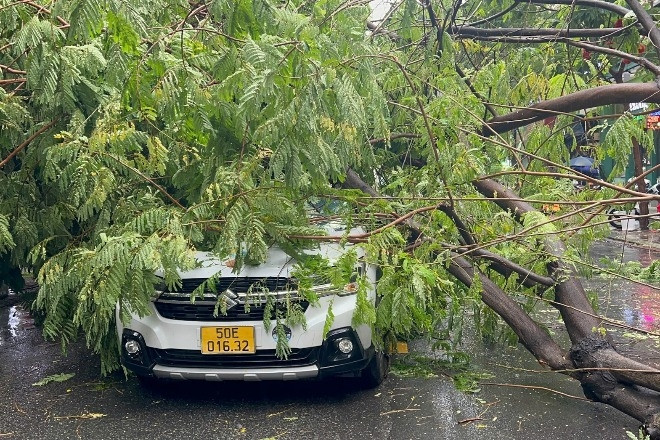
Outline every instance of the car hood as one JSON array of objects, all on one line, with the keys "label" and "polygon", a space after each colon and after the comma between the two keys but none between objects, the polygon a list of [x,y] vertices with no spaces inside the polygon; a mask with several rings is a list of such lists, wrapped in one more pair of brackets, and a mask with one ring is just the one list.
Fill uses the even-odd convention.
[{"label": "car hood", "polygon": [[[218,258],[210,252],[197,252],[195,256],[200,265],[195,269],[179,272],[181,279],[208,278],[220,272],[220,277],[289,277],[297,260],[275,245],[269,248],[264,262],[257,265],[250,265],[244,264],[239,271],[235,272],[235,256],[229,256],[223,259]],[[318,247],[302,251],[307,255],[320,255],[332,262],[337,260],[354,245],[348,243],[342,244],[335,242],[321,242]],[[347,231],[326,228],[329,236],[340,236]],[[351,229],[349,234],[359,234],[365,232],[360,228]],[[357,248],[358,255],[362,256],[364,252],[361,248]]]}]

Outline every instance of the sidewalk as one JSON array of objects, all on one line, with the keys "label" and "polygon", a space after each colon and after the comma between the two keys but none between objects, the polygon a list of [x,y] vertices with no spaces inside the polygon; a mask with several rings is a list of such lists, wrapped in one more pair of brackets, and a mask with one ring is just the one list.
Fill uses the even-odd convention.
[{"label": "sidewalk", "polygon": [[638,231],[630,231],[612,230],[609,239],[622,243],[625,246],[632,246],[660,252],[660,231],[656,230]]}]

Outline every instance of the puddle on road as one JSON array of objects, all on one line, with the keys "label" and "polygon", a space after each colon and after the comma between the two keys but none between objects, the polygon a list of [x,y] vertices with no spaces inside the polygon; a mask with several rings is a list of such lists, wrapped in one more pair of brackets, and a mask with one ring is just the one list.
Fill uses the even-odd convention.
[{"label": "puddle on road", "polygon": [[[646,331],[660,331],[660,287],[638,284],[620,279],[611,279],[595,278],[584,281],[585,288],[599,294],[599,313],[607,317],[621,321],[630,326]],[[660,258],[660,243],[656,243],[660,238],[657,233],[647,233],[637,233],[632,237],[636,243],[643,243],[653,244],[653,248],[634,246],[623,246],[623,243],[615,242],[609,240],[597,243],[591,248],[596,257],[606,256],[624,263],[631,261],[637,261],[646,267],[655,260]]]},{"label": "puddle on road", "polygon": [[643,330],[652,331],[660,330],[660,290],[647,286],[636,286],[631,294],[631,302],[623,305],[622,312],[622,317],[624,322],[629,325]]},{"label": "puddle on road", "polygon": [[24,329],[29,329],[34,327],[34,322],[29,312],[19,305],[15,305],[0,310],[0,323],[2,323],[0,329],[0,346],[19,336],[20,331]]},{"label": "puddle on road", "polygon": [[18,312],[18,306],[13,306],[9,308],[8,328],[9,332],[12,337],[17,337],[17,331],[20,320]]}]

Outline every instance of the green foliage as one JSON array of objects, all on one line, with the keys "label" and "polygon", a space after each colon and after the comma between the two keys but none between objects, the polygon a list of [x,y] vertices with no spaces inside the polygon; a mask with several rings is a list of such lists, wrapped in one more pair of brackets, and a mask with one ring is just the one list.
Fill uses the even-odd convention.
[{"label": "green foliage", "polygon": [[[547,171],[546,162],[519,160],[509,147],[521,148],[562,164],[568,159],[560,130],[540,124],[514,138],[480,136],[486,108],[470,87],[499,109],[522,106],[595,84],[569,57],[570,51],[551,45],[519,46],[459,39],[448,25],[439,36],[418,20],[429,17],[418,1],[405,0],[391,17],[402,41],[394,42],[385,35],[367,35],[364,23],[371,11],[366,5],[335,0],[318,1],[220,0],[194,6],[180,0],[72,0],[30,3],[0,0],[0,259],[7,270],[0,271],[0,283],[18,285],[21,272],[29,272],[41,285],[34,306],[45,315],[44,336],[66,344],[82,334],[91,350],[101,354],[104,373],[117,366],[115,320],[145,314],[161,269],[167,285],[179,283],[178,272],[194,266],[194,250],[209,250],[222,257],[235,255],[237,267],[262,262],[275,244],[299,260],[300,293],[314,306],[321,300],[309,289],[320,277],[339,287],[353,281],[357,284],[354,324],[374,325],[378,338],[432,333],[444,350],[453,351],[471,315],[486,335],[494,335],[501,322],[480,304],[481,282],[477,278],[470,289],[459,286],[447,271],[452,251],[464,246],[452,218],[432,207],[440,203],[451,205],[479,243],[543,275],[548,258],[536,250],[545,234],[561,234],[562,224],[537,213],[524,216],[524,237],[512,216],[480,198],[470,183],[480,176],[519,169]],[[347,203],[338,215],[344,224],[378,232],[360,237],[365,262],[379,266],[383,273],[376,287],[353,271],[361,262],[351,251],[334,263],[305,256],[317,243],[300,237],[324,235],[322,229],[310,222],[305,202],[321,195]],[[617,173],[627,161],[632,137],[649,146],[652,138],[628,114],[614,122],[598,155],[614,157]],[[545,177],[502,175],[501,180],[525,196],[556,200],[586,199],[586,193],[574,195],[571,183]],[[522,3],[519,9],[500,16],[501,23],[517,23],[528,12],[558,24],[572,20],[609,25],[607,16],[564,8],[547,14]],[[302,312],[293,301],[283,309],[268,301],[265,326],[276,326],[278,355],[288,355],[282,325],[305,325]],[[387,198],[365,198],[363,192],[341,188],[350,167]],[[502,3],[469,4],[457,10],[457,21],[490,16]],[[394,215],[424,210],[408,219],[424,230],[424,240],[417,241],[403,222],[388,225]],[[479,267],[504,289],[521,290],[520,279],[492,274],[484,264]],[[572,238],[581,250],[598,234],[581,233]],[[366,292],[377,289],[378,303],[375,308]],[[621,44],[633,50],[634,31]],[[324,323],[327,332],[334,318],[331,308]],[[455,72],[458,64],[468,76],[469,84]],[[568,116],[558,118],[558,126],[573,120]],[[224,313],[221,301],[215,313]]]},{"label": "green foliage", "polygon": [[548,93],[547,98],[551,99],[556,98],[581,89],[586,85],[582,77],[567,74],[565,73],[561,73],[549,79],[548,84]]},{"label": "green foliage", "polygon": [[645,130],[643,124],[635,119],[628,113],[619,118],[610,126],[603,143],[602,148],[599,152],[599,159],[603,159],[607,156],[615,159],[615,166],[611,173],[612,177],[622,173],[627,163],[632,150],[633,139],[636,139],[639,144],[643,146],[649,146],[653,145],[653,131]]},{"label": "green foliage", "polygon": [[402,377],[436,377],[440,374],[454,374],[467,372],[469,368],[469,357],[466,353],[460,352],[446,352],[446,358],[433,358],[417,354],[410,354],[398,356],[395,358],[391,368],[393,374]]},{"label": "green foliage", "polygon": [[604,257],[599,260],[600,266],[608,272],[601,272],[600,276],[611,277],[615,274],[624,276],[638,281],[654,283],[660,282],[660,260],[654,260],[647,266],[643,266],[639,261],[626,261],[628,262],[615,261]]},{"label": "green foliage", "polygon": [[392,374],[401,377],[418,377],[429,378],[436,377],[440,375],[449,375],[452,379],[454,384],[458,390],[470,393],[476,393],[480,391],[479,384],[479,380],[488,379],[494,377],[488,373],[471,370],[469,364],[469,358],[466,353],[456,352],[446,352],[447,358],[433,358],[417,355],[406,355],[397,357],[391,368]]},{"label": "green foliage", "polygon": [[627,431],[626,430],[626,435],[628,439],[635,440],[650,440],[650,436],[646,434],[642,428],[640,428],[636,436],[633,432]]},{"label": "green foliage", "polygon": [[16,245],[9,230],[9,218],[3,215],[0,215],[0,252],[5,252],[11,250]]}]

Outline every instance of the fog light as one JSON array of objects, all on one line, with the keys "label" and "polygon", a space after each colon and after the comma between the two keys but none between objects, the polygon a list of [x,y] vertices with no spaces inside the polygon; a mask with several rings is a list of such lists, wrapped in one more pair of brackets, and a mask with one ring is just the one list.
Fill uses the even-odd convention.
[{"label": "fog light", "polygon": [[140,350],[140,346],[138,342],[134,340],[127,340],[124,347],[126,351],[129,355],[134,355],[138,354]]},{"label": "fog light", "polygon": [[353,350],[353,345],[352,341],[348,338],[342,338],[337,341],[337,347],[341,353],[346,354],[350,354]]}]

